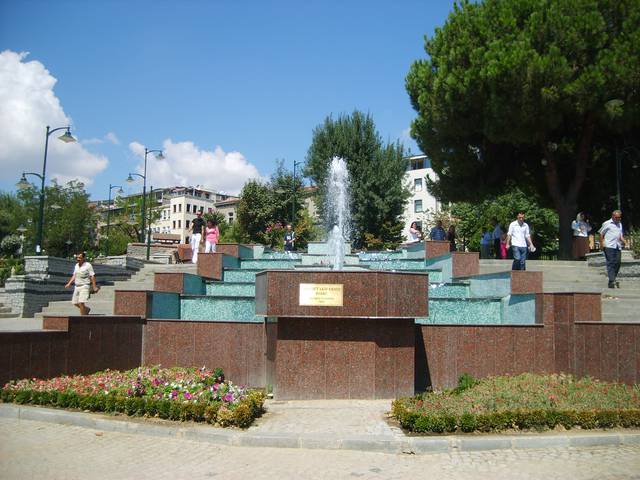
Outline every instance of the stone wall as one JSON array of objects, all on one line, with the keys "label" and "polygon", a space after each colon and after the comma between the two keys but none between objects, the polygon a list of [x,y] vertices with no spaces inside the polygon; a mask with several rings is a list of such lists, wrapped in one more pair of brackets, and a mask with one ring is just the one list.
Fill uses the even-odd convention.
[{"label": "stone wall", "polygon": [[[3,304],[7,305],[15,315],[27,318],[32,317],[39,312],[49,303],[53,301],[66,300],[70,299],[70,291],[64,288],[72,274],[76,261],[48,256],[25,256],[25,274],[10,277],[6,280]],[[134,263],[129,263],[127,267],[116,265],[93,264],[99,285],[111,284],[116,281],[129,279],[136,270]],[[126,265],[127,261],[119,260]]]},{"label": "stone wall", "polygon": [[[623,278],[636,279],[640,279],[640,259],[634,259],[630,250],[622,250],[622,258],[621,265],[618,277]],[[601,269],[603,274],[606,274],[606,270],[604,254],[600,252],[588,254],[586,257],[588,266]]]},{"label": "stone wall", "polygon": [[[178,244],[166,244],[152,243],[150,246],[150,259],[155,256],[160,257],[172,256],[175,251],[176,253]],[[146,243],[129,243],[127,247],[127,252],[126,256],[141,259],[146,259],[146,255],[147,247]]]}]

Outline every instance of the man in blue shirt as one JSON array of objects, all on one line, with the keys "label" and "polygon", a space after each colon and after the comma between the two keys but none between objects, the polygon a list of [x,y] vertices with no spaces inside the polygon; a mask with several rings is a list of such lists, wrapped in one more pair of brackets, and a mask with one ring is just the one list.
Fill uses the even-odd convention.
[{"label": "man in blue shirt", "polygon": [[605,257],[608,280],[608,288],[619,287],[619,283],[616,278],[620,268],[621,258],[621,251],[626,242],[623,233],[623,229],[621,221],[621,210],[616,210],[612,212],[612,218],[604,222],[599,232],[600,236],[600,244],[603,249]]},{"label": "man in blue shirt", "polygon": [[436,226],[431,229],[429,236],[430,240],[446,240],[446,233],[443,227],[442,221],[438,220]]}]

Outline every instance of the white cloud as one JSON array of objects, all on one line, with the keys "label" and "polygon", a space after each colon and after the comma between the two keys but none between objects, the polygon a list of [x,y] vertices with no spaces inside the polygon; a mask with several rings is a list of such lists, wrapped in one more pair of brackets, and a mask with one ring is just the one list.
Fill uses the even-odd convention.
[{"label": "white cloud", "polygon": [[[8,50],[0,52],[0,166],[4,176],[18,178],[22,171],[40,172],[42,168],[44,146],[47,124],[54,128],[73,124],[65,112],[53,90],[57,81],[39,61],[26,61],[27,53],[18,53]],[[64,131],[52,133],[49,139],[47,166],[47,182],[55,178],[61,183],[71,179],[76,179],[91,185],[93,177],[107,167],[108,161],[106,157],[89,152],[82,146],[93,142],[66,143],[56,140]]]},{"label": "white cloud", "polygon": [[105,139],[111,143],[115,145],[119,145],[121,143],[120,142],[118,138],[115,133],[111,132],[109,132],[105,135]]},{"label": "white cloud", "polygon": [[[242,154],[236,151],[226,152],[218,145],[213,151],[200,149],[192,142],[179,142],[175,143],[170,139],[166,139],[163,144],[164,160],[157,160],[154,155],[148,154],[147,159],[147,184],[158,187],[179,186],[192,186],[201,185],[217,191],[223,191],[230,194],[238,194],[247,180],[252,179],[264,180],[254,165],[248,162]],[[132,142],[129,146],[130,150],[138,157],[143,158],[145,146],[137,142]],[[143,174],[143,161],[137,167],[137,172]]]}]

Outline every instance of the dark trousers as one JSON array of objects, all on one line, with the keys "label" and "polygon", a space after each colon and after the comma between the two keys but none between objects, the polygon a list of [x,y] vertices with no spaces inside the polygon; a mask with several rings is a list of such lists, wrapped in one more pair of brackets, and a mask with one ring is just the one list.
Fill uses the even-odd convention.
[{"label": "dark trousers", "polygon": [[513,259],[512,270],[526,270],[526,261],[528,249],[525,247],[512,246],[513,255]]},{"label": "dark trousers", "polygon": [[606,267],[608,278],[610,284],[615,282],[618,273],[620,268],[621,260],[621,250],[614,248],[608,248],[604,247],[604,252],[606,263]]},{"label": "dark trousers", "polygon": [[500,239],[494,239],[493,241],[493,245],[495,257],[495,259],[501,259]]}]

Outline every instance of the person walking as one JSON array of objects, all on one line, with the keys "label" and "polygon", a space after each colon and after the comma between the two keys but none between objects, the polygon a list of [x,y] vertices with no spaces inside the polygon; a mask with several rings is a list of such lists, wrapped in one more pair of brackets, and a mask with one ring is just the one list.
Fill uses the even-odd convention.
[{"label": "person walking", "polygon": [[215,253],[220,234],[218,226],[216,221],[212,219],[208,219],[205,231],[205,253]]},{"label": "person walking", "polygon": [[621,249],[625,246],[626,242],[623,231],[623,227],[621,221],[622,214],[620,210],[614,210],[611,219],[604,222],[599,230],[600,238],[600,245],[603,246],[604,253],[608,278],[608,288],[620,287],[619,283],[616,279],[620,268],[621,260]]},{"label": "person walking", "polygon": [[83,251],[76,255],[76,264],[72,276],[65,286],[65,288],[70,288],[72,284],[75,284],[72,300],[72,304],[76,306],[79,310],[82,316],[88,315],[91,309],[86,304],[90,297],[92,292],[97,294],[99,287],[97,286],[95,274],[92,265],[86,261],[86,255]]},{"label": "person walking", "polygon": [[491,249],[493,242],[493,238],[492,231],[486,227],[481,234],[480,245],[480,259],[487,259],[491,258]]},{"label": "person walking", "polygon": [[501,252],[501,240],[504,233],[502,227],[498,221],[496,217],[493,217],[492,221],[493,227],[494,225],[492,236],[493,240],[493,244],[495,259],[499,259],[503,258]]},{"label": "person walking", "polygon": [[573,232],[572,255],[574,259],[584,259],[587,253],[589,253],[589,241],[588,237],[591,227],[585,219],[585,216],[583,212],[579,212],[571,225]]},{"label": "person walking", "polygon": [[441,220],[438,220],[436,226],[431,229],[429,235],[430,240],[436,240],[443,241],[447,239],[447,236],[445,231],[443,227],[443,224]]},{"label": "person walking", "polygon": [[526,261],[528,251],[534,252],[535,248],[531,240],[530,231],[528,224],[524,222],[525,216],[524,212],[520,211],[517,215],[517,219],[510,224],[507,235],[507,249],[510,245],[512,246],[513,258],[512,270],[526,270]]},{"label": "person walking", "polygon": [[291,224],[287,224],[286,229],[284,236],[284,250],[290,255],[294,251],[295,247],[295,233],[292,228]]},{"label": "person walking", "polygon": [[195,219],[193,219],[192,224],[191,248],[192,250],[192,263],[196,264],[198,256],[201,240],[202,242],[202,233],[205,223],[202,217],[202,210],[199,210]]},{"label": "person walking", "polygon": [[450,246],[450,252],[455,252],[457,249],[456,244],[456,240],[457,236],[456,235],[455,227],[452,223],[449,227],[448,232],[447,230],[446,238],[449,242]]}]

